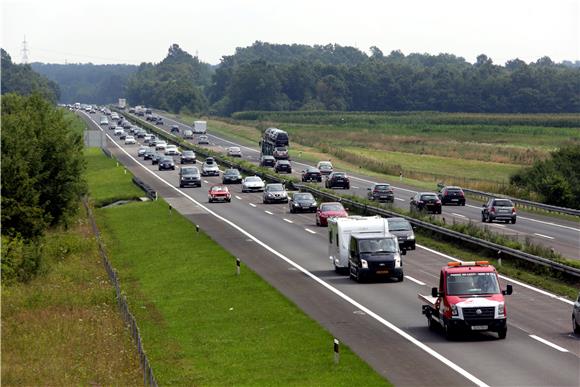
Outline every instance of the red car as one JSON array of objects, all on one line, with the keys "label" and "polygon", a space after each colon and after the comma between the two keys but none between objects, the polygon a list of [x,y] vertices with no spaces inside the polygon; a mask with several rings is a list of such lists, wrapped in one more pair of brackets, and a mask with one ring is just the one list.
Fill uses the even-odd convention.
[{"label": "red car", "polygon": [[328,226],[327,218],[334,217],[348,217],[348,213],[340,202],[327,202],[320,204],[316,211],[316,226]]},{"label": "red car", "polygon": [[209,203],[211,203],[215,201],[220,201],[231,202],[231,195],[227,186],[221,184],[217,184],[211,186],[208,192],[208,199]]}]

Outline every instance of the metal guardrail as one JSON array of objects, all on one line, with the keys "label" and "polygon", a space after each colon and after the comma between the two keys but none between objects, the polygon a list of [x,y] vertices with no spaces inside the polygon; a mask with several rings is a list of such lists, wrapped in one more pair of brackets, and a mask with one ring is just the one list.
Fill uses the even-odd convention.
[{"label": "metal guardrail", "polygon": [[143,191],[145,191],[150,200],[157,200],[157,192],[154,190],[148,185],[138,178],[137,177],[133,177],[132,179],[133,183],[140,187]]},{"label": "metal guardrail", "polygon": [[[580,269],[504,246],[439,226],[391,211],[381,208],[370,206],[316,189],[307,185],[290,182],[294,188],[313,193],[313,195],[334,201],[340,201],[366,214],[387,217],[400,217],[405,219],[415,226],[477,247],[486,249],[502,257],[517,259],[544,266],[576,278],[580,279]],[[206,157],[210,156],[215,158],[220,163],[229,167],[234,167],[247,174],[257,175],[269,181],[287,183],[287,181],[279,176],[258,172],[254,169],[249,169],[234,162],[209,152],[202,148],[186,142],[181,138],[172,135],[144,121],[128,116],[127,118],[134,122],[149,128],[167,140]]]},{"label": "metal guardrail", "polygon": [[513,198],[506,195],[496,194],[487,192],[464,188],[463,191],[469,193],[486,197],[490,198],[493,197],[497,197],[509,199],[515,203],[521,206],[536,207],[548,211],[560,213],[577,216],[580,216],[580,210],[550,205],[542,203],[530,201],[522,199]]}]

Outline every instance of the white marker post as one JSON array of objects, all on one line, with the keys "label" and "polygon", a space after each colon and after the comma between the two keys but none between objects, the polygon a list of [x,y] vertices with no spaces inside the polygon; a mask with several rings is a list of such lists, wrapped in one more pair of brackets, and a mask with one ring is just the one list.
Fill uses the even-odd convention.
[{"label": "white marker post", "polygon": [[198,234],[200,230],[200,226],[197,224],[196,225],[196,231]]},{"label": "white marker post", "polygon": [[338,339],[335,338],[334,341],[334,347],[333,345],[334,353],[334,360],[335,364],[338,364],[340,359],[339,346],[340,343]]},{"label": "white marker post", "polygon": [[240,270],[241,262],[239,258],[236,258],[236,275],[239,276],[240,274]]},{"label": "white marker post", "polygon": [[498,259],[497,257],[498,266],[501,267],[502,265],[501,250],[498,250],[497,255]]}]

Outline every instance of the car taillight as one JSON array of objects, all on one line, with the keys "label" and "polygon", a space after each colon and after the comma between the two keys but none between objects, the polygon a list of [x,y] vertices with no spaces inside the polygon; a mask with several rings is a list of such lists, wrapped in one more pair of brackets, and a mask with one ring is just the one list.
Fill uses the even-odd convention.
[{"label": "car taillight", "polygon": [[515,214],[516,213],[516,209],[514,208],[512,208],[512,214]]},{"label": "car taillight", "polygon": [[441,200],[438,199],[438,201],[437,199],[435,203],[437,204],[441,204]]},{"label": "car taillight", "polygon": [[491,211],[490,209],[491,212],[495,212],[495,207],[491,207]]},{"label": "car taillight", "polygon": [[422,201],[418,201],[419,204],[423,204],[425,202]]},{"label": "car taillight", "polygon": [[464,197],[464,192],[462,191],[459,193],[461,197]]}]

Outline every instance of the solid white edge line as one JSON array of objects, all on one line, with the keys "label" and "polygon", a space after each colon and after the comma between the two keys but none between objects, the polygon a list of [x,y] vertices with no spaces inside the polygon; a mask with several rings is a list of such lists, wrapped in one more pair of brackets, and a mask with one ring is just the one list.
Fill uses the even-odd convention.
[{"label": "solid white edge line", "polygon": [[[208,213],[232,227],[279,258],[297,269],[320,285],[373,318],[438,360],[466,378],[475,384],[481,386],[488,386],[488,385],[458,365],[412,336],[358,302],[311,273],[307,270],[257,238],[236,224],[213,211],[184,192],[180,189],[169,183],[142,164],[119,145],[107,134],[106,134],[117,147],[146,171],[159,180],[185,197]],[[316,233],[313,230],[305,229],[312,233]],[[96,122],[89,117],[96,125]]]},{"label": "solid white edge line", "polygon": [[257,206],[253,203],[249,203],[250,206],[255,207]]},{"label": "solid white edge line", "polygon": [[556,238],[549,236],[543,234],[535,233],[534,234],[534,235],[545,238],[553,240],[554,239]]},{"label": "solid white edge line", "polygon": [[316,234],[316,232],[312,230],[308,229],[310,228],[305,228],[305,232],[306,231],[312,234]]},{"label": "solid white edge line", "polygon": [[270,215],[273,215],[273,213],[267,210],[264,211],[264,212]]},{"label": "solid white edge line", "polygon": [[463,218],[467,218],[466,216],[459,214],[455,213],[451,213],[452,215]]},{"label": "solid white edge line", "polygon": [[405,276],[406,278],[420,285],[425,286],[427,285],[425,283],[421,281],[416,279],[413,277],[406,275]]},{"label": "solid white edge line", "polygon": [[552,343],[549,341],[535,335],[529,335],[529,337],[538,341],[557,350],[561,352],[569,352],[568,350],[553,343]]},{"label": "solid white edge line", "polygon": [[295,223],[293,221],[285,218],[282,219],[287,222],[293,224],[291,223]]},{"label": "solid white edge line", "polygon": [[405,201],[405,199],[395,197],[395,200],[401,201]]}]

